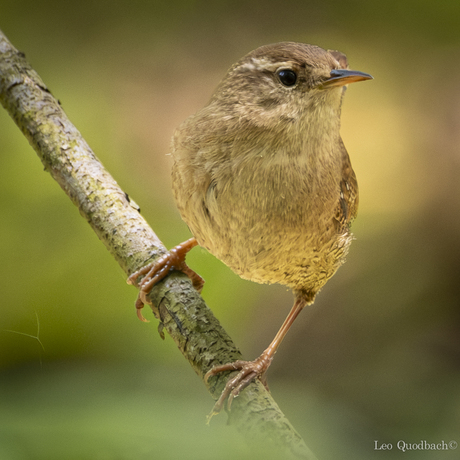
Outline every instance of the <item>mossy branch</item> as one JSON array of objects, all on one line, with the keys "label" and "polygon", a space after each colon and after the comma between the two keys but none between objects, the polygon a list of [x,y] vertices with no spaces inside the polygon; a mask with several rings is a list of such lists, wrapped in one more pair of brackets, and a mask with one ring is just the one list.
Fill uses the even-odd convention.
[{"label": "mossy branch", "polygon": [[[48,171],[70,198],[127,275],[164,254],[167,250],[140,214],[138,208],[104,168],[76,128],[68,119],[60,105],[37,74],[26,61],[24,54],[15,49],[0,30],[0,98],[2,104],[26,137]],[[201,379],[212,366],[241,359],[241,354],[184,274],[174,272],[152,290],[150,298],[155,306],[154,313]],[[261,445],[281,451],[295,458],[314,459],[313,455],[261,383],[257,381],[249,385],[233,403],[228,419],[256,449]],[[207,387],[212,396],[217,399],[224,385],[227,375],[221,375],[212,379]],[[137,320],[133,309],[133,321]]]}]

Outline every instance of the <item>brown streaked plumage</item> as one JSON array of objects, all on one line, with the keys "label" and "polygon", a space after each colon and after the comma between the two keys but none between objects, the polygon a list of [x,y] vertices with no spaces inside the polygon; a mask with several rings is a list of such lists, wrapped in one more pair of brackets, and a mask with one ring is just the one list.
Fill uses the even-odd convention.
[{"label": "brown streaked plumage", "polygon": [[349,70],[345,55],[336,51],[327,51],[312,45],[286,42],[261,47],[250,53],[232,66],[214,93],[208,105],[186,120],[174,134],[172,149],[174,164],[172,173],[174,194],[179,211],[195,238],[176,248],[158,264],[145,268],[129,277],[133,284],[139,275],[147,274],[141,283],[141,291],[137,306],[139,312],[152,286],[173,267],[189,274],[198,290],[202,288],[202,280],[184,264],[185,253],[197,244],[203,246],[243,278],[262,283],[281,283],[294,291],[295,301],[292,310],[272,343],[255,361],[241,361],[215,367],[208,372],[206,378],[227,370],[239,370],[238,374],[229,380],[212,413],[219,412],[228,397],[228,409],[233,399],[255,377],[265,382],[265,375],[275,352],[293,321],[304,306],[313,302],[317,293],[343,262],[351,241],[350,224],[358,212],[358,186],[348,155],[339,133],[341,105],[345,84],[372,78],[369,74]]}]

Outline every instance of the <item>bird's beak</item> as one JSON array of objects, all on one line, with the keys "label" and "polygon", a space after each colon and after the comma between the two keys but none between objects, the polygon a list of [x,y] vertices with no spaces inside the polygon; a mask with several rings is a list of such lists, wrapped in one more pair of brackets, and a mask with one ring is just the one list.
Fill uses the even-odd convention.
[{"label": "bird's beak", "polygon": [[319,85],[319,89],[325,89],[335,87],[343,86],[352,83],[367,80],[374,79],[371,75],[363,72],[345,69],[333,69],[330,74],[330,78],[329,78]]}]

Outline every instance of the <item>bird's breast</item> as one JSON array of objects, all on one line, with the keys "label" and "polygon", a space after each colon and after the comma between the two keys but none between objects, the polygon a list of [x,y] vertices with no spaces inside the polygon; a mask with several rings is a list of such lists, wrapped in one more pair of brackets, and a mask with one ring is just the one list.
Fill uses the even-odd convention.
[{"label": "bird's breast", "polygon": [[339,178],[330,173],[324,176],[325,183],[318,182],[323,178],[307,159],[294,159],[266,158],[260,156],[251,162],[247,159],[238,166],[233,163],[232,168],[219,168],[206,190],[204,204],[206,211],[198,210],[195,215],[207,215],[206,220],[197,221],[193,217],[188,223],[200,243],[242,277],[261,283],[279,283],[291,286],[310,284],[320,286],[337,270],[340,255],[348,244],[347,236],[338,234],[334,222],[339,196]]}]

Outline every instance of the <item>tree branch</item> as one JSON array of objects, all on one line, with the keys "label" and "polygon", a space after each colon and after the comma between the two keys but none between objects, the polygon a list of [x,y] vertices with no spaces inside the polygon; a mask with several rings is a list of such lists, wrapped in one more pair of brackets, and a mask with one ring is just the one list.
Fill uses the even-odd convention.
[{"label": "tree branch", "polygon": [[[26,137],[48,171],[70,198],[127,275],[132,273],[147,263],[163,255],[167,250],[140,214],[139,209],[104,168],[80,134],[66,116],[60,105],[37,74],[26,61],[24,54],[15,49],[0,30],[0,101]],[[174,272],[153,289],[150,297],[155,315],[202,380],[206,372],[213,366],[241,359],[241,354],[184,274]],[[296,458],[315,459],[313,455],[261,383],[258,381],[250,384],[233,403],[229,419],[252,445],[278,449]],[[217,399],[227,379],[226,375],[219,375],[212,379],[207,387],[212,396]]]}]

